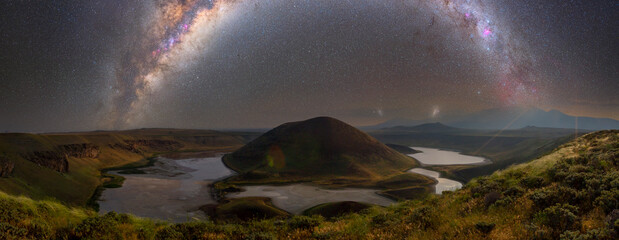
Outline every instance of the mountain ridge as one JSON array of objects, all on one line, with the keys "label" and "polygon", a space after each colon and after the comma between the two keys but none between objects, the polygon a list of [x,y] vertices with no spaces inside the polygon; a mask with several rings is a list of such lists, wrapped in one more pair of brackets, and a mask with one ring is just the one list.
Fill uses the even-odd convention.
[{"label": "mountain ridge", "polygon": [[362,127],[365,129],[378,129],[402,126],[413,126],[440,121],[445,124],[453,127],[469,129],[495,130],[502,129],[517,129],[529,126],[553,128],[563,128],[593,130],[619,129],[619,120],[608,118],[600,118],[568,115],[556,109],[552,109],[547,111],[533,107],[508,107],[504,108],[493,108],[487,109],[457,117],[437,119],[414,120],[399,118],[392,119],[375,125]]}]

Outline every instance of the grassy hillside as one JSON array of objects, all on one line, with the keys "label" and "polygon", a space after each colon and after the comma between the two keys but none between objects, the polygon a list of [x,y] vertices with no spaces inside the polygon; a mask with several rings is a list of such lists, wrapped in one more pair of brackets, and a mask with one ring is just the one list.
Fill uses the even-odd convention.
[{"label": "grassy hillside", "polygon": [[201,151],[205,150],[220,151],[231,151],[243,145],[244,138],[240,135],[201,130],[149,129],[127,131],[48,134],[20,134],[16,133],[0,134],[0,156],[15,166],[4,177],[0,177],[0,191],[15,195],[22,195],[37,199],[48,199],[53,198],[71,205],[84,205],[102,182],[100,170],[129,164],[139,165],[147,163],[147,158],[163,152]]},{"label": "grassy hillside", "polygon": [[[294,216],[290,217],[242,222],[227,222],[216,223],[209,221],[174,224],[150,221],[121,214],[110,213],[103,216],[97,216],[90,211],[77,208],[69,208],[51,201],[37,201],[0,194],[0,239],[40,238],[74,239],[88,237],[92,239],[335,239],[596,239],[617,239],[619,230],[619,131],[603,131],[586,135],[555,150],[551,153],[528,163],[517,165],[491,175],[477,178],[456,192],[447,192],[440,196],[433,195],[421,200],[407,201],[386,208],[372,207],[362,211],[328,220],[318,216]],[[334,212],[327,206],[320,206],[325,212]]]},{"label": "grassy hillside", "polygon": [[[299,122],[286,123],[266,133],[234,152],[224,157],[224,163],[241,174],[227,181],[238,182],[255,183],[301,181],[310,181],[331,184],[350,183],[362,185],[366,182],[376,181],[388,176],[396,175],[417,165],[415,160],[396,151],[386,146],[367,134],[347,124],[336,119],[325,117],[321,117]],[[432,183],[429,179],[426,183]]]},{"label": "grassy hillside", "polygon": [[559,129],[530,127],[514,130],[499,131],[493,130],[477,130],[454,128],[437,123],[435,124],[427,124],[414,127],[396,127],[373,131],[369,133],[382,142],[401,145],[453,149],[461,151],[465,154],[470,154],[485,157],[493,161],[490,165],[478,166],[464,165],[431,167],[431,169],[445,173],[447,177],[465,182],[477,176],[488,175],[497,170],[506,168],[511,165],[525,162],[548,153],[562,144],[574,139],[574,129]]}]

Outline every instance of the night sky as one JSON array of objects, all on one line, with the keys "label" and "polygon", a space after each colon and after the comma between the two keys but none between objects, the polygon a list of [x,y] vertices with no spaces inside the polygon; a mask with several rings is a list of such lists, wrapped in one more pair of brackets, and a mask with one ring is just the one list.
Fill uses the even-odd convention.
[{"label": "night sky", "polygon": [[368,125],[395,118],[423,119],[439,115],[458,115],[495,107],[534,107],[559,110],[572,115],[619,118],[619,5],[616,0],[451,0],[178,0],[128,1],[124,0],[46,1],[2,0],[0,5],[0,130],[33,132],[160,127],[217,129],[272,127],[282,123],[323,115],[333,116],[355,125]]}]

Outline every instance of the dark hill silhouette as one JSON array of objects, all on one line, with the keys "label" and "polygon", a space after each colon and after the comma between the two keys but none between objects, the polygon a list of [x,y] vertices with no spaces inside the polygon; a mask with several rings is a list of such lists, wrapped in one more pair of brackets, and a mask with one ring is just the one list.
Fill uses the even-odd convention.
[{"label": "dark hill silhouette", "polygon": [[461,129],[449,126],[446,125],[439,122],[434,122],[436,123],[429,123],[413,126],[398,126],[390,128],[383,129],[383,130],[396,131],[417,132],[432,132],[436,133],[441,132],[451,132],[463,130]]},{"label": "dark hill silhouette", "polygon": [[[487,130],[496,129],[519,129],[529,126],[533,126],[543,128],[561,128],[591,130],[619,129],[619,120],[608,118],[580,117],[568,115],[556,110],[545,111],[541,109],[533,107],[505,107],[501,108],[492,108],[472,113],[457,117],[444,117],[439,120],[450,126],[466,129],[483,129]],[[413,120],[403,119],[393,119],[376,125],[363,127],[366,129],[371,130],[401,126],[414,126],[425,123],[434,122],[438,119]]]},{"label": "dark hill silhouette", "polygon": [[399,173],[416,165],[414,160],[388,147],[369,135],[339,120],[328,117],[319,117],[299,122],[285,123],[269,131],[238,150],[224,157],[225,164],[242,174],[278,174],[301,177],[330,176],[368,177],[374,179],[393,174]]}]

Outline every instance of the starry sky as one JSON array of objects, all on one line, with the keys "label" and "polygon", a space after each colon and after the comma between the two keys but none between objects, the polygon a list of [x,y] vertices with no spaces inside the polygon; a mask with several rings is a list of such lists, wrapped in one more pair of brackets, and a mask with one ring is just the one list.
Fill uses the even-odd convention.
[{"label": "starry sky", "polygon": [[202,128],[212,129],[273,127],[281,123],[325,115],[336,117],[357,126],[374,124],[395,118],[425,119],[440,114],[456,116],[495,107],[534,107],[559,110],[570,115],[619,118],[619,4],[612,0],[282,0],[148,0],[35,1],[5,0],[0,3],[0,131],[44,132],[123,129],[149,127]]}]

